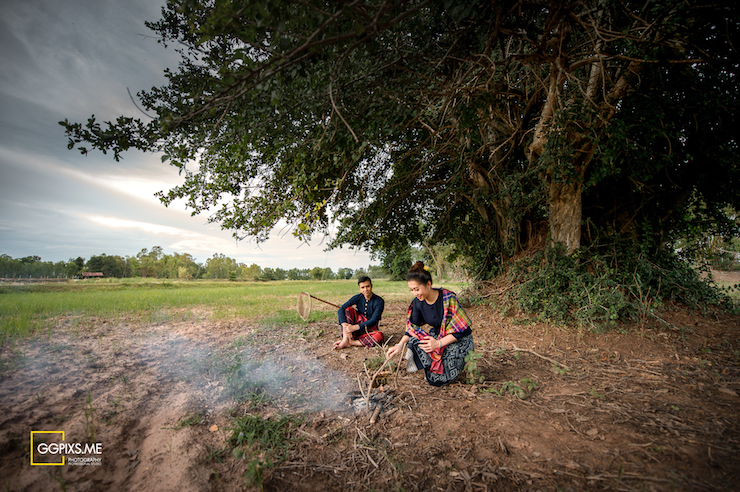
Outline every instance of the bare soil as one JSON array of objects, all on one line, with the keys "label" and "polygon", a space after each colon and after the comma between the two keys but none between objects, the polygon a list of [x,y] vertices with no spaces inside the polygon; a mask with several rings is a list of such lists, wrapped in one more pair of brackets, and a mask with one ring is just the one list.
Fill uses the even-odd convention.
[{"label": "bare soil", "polygon": [[[474,336],[483,382],[473,386],[462,380],[438,389],[426,384],[420,372],[389,377],[372,395],[385,395],[383,409],[373,424],[366,410],[356,411],[350,399],[369,384],[365,369],[380,360],[380,350],[358,348],[331,351],[339,330],[332,323],[265,327],[246,320],[212,323],[205,313],[194,313],[189,320],[143,325],[135,320],[63,320],[53,331],[34,339],[4,343],[0,357],[0,486],[9,491],[65,490],[176,491],[259,490],[244,478],[252,459],[237,459],[228,443],[234,419],[248,414],[268,418],[291,414],[298,419],[288,455],[261,470],[264,490],[329,491],[403,490],[407,491],[618,490],[663,491],[740,490],[740,317],[667,310],[641,325],[623,326],[602,334],[533,322],[515,314],[505,316],[489,306],[466,307],[474,323]],[[65,442],[102,442],[100,465],[30,466],[31,431],[65,431]],[[228,394],[225,368],[233,354],[247,352],[259,363],[258,370],[271,378],[264,401],[237,402]],[[388,304],[381,327],[394,344],[403,334],[406,302]]]}]

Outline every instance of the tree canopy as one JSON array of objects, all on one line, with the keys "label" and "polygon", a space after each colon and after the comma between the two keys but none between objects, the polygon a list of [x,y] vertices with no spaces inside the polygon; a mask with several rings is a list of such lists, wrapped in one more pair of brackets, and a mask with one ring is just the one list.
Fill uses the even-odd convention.
[{"label": "tree canopy", "polygon": [[183,55],[179,69],[166,72],[168,84],[138,94],[149,120],[127,116],[102,124],[92,117],[85,123],[64,122],[71,149],[110,151],[117,160],[129,148],[159,152],[185,175],[185,183],[160,195],[165,204],[183,197],[194,213],[210,211],[213,219],[239,236],[265,239],[280,219],[291,225],[300,240],[340,224],[332,245],[348,244],[378,252],[402,251],[409,243],[452,244],[457,255],[467,258],[474,274],[484,277],[495,273],[507,259],[549,241],[563,246],[567,254],[599,241],[627,240],[651,255],[670,247],[678,237],[699,236],[710,230],[733,234],[738,228],[726,210],[740,206],[737,128],[740,98],[738,81],[740,5],[734,0],[606,0],[558,1],[348,0],[170,1],[159,20],[147,25]]}]

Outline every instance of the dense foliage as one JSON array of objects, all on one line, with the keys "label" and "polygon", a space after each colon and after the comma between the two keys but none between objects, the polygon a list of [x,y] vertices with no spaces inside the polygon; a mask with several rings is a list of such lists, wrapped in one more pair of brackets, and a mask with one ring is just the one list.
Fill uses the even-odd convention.
[{"label": "dense foliage", "polygon": [[715,284],[707,264],[698,269],[672,252],[663,252],[658,255],[649,255],[642,251],[635,251],[628,241],[603,245],[595,244],[588,248],[583,248],[572,255],[565,255],[556,248],[549,248],[515,261],[499,281],[506,281],[512,287],[506,291],[504,306],[514,305],[540,320],[558,323],[574,323],[578,326],[599,330],[614,327],[619,320],[668,325],[656,313],[668,306],[680,304],[699,311],[718,307],[733,310],[738,302],[731,297],[740,286],[720,288]]},{"label": "dense foliage", "polygon": [[149,24],[165,45],[174,45],[183,54],[180,69],[167,72],[168,85],[138,94],[150,122],[127,117],[102,125],[93,117],[85,124],[64,122],[71,148],[112,152],[116,159],[129,148],[160,152],[187,177],[184,184],[161,195],[166,204],[183,197],[194,212],[212,210],[213,218],[238,236],[265,238],[278,221],[287,221],[301,240],[341,223],[333,245],[347,243],[395,259],[410,244],[451,247],[449,257],[465,258],[470,272],[482,279],[497,274],[516,255],[558,243],[566,256],[589,246],[628,242],[628,250],[652,258],[673,250],[678,242],[712,234],[728,236],[738,233],[738,224],[726,211],[740,207],[740,172],[737,134],[740,97],[738,83],[740,4],[734,0],[585,0],[579,1],[467,0],[247,1],[171,0],[159,21]]}]

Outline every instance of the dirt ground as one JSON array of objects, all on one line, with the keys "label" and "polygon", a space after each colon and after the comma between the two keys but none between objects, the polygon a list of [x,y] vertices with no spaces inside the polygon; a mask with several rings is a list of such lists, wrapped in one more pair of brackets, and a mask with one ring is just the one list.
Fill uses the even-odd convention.
[{"label": "dirt ground", "polygon": [[[338,329],[331,323],[312,323],[302,327],[261,326],[240,320],[218,323],[208,321],[207,313],[191,313],[187,320],[144,325],[135,319],[79,321],[70,316],[43,338],[3,344],[0,359],[0,486],[9,491],[67,490],[165,491],[258,490],[245,482],[250,462],[231,453],[228,444],[234,419],[253,414],[264,418],[291,415],[299,419],[287,455],[261,470],[264,490],[329,491],[514,491],[638,490],[653,491],[740,490],[740,318],[717,314],[701,315],[680,310],[662,312],[643,325],[623,326],[602,334],[550,326],[514,315],[506,316],[485,305],[466,308],[474,323],[474,336],[483,382],[472,386],[461,381],[438,389],[425,384],[422,373],[399,372],[371,393],[382,398],[376,422],[370,423],[370,413],[350,401],[369,385],[365,367],[381,359],[379,350],[358,348],[331,351]],[[30,432],[65,432],[64,443],[102,443],[97,465],[31,466]],[[249,378],[261,371],[268,380],[264,401],[236,402],[229,394],[224,369],[236,354],[250,354]],[[405,302],[388,303],[381,328],[394,344],[403,335]],[[52,443],[60,435],[41,436]]]}]

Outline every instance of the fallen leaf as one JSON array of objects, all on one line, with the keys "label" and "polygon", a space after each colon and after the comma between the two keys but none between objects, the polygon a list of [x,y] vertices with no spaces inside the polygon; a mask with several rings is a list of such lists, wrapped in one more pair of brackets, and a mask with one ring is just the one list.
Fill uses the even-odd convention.
[{"label": "fallen leaf", "polygon": [[210,432],[214,432],[218,431],[218,426],[214,424],[215,425],[213,425],[209,428]]}]

